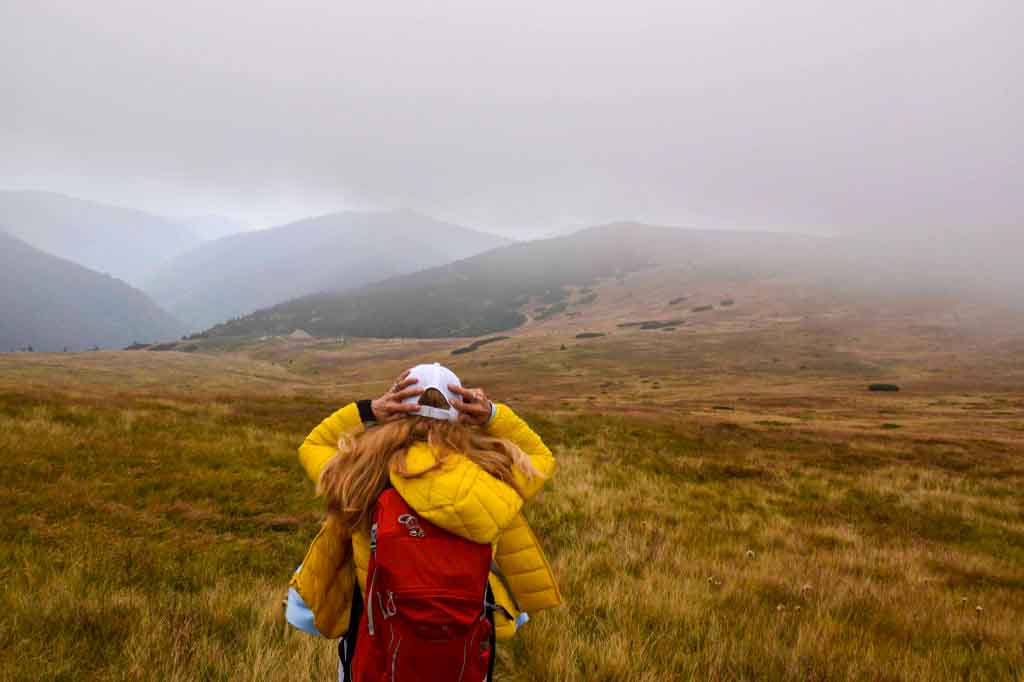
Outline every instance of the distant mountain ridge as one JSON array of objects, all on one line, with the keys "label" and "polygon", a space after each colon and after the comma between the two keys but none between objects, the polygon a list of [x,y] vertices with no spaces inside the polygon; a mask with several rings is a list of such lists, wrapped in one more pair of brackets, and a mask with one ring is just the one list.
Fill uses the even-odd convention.
[{"label": "distant mountain ridge", "polygon": [[74,262],[98,272],[107,273],[136,285],[161,262],[169,259],[199,244],[202,240],[189,229],[173,221],[138,210],[113,206],[45,191],[0,191],[0,229],[43,251]]},{"label": "distant mountain ridge", "polygon": [[84,350],[97,346],[103,348],[120,348],[135,341],[146,342],[179,338],[185,327],[161,309],[142,292],[117,279],[44,252],[11,235],[0,231],[0,352],[29,347],[37,351]]},{"label": "distant mountain ridge", "polygon": [[631,223],[617,223],[579,231],[567,236],[508,245],[454,263],[372,284],[351,292],[302,297],[214,327],[206,333],[211,336],[287,333],[298,327],[318,336],[351,336],[428,338],[483,335],[511,329],[527,321],[521,308],[534,297],[558,306],[566,286],[584,287],[596,281],[664,263],[687,263],[708,273],[736,276],[754,276],[785,271],[818,249],[818,240],[800,235],[773,233],[682,230]]},{"label": "distant mountain ridge", "polygon": [[220,215],[210,214],[171,218],[173,222],[181,225],[204,240],[218,239],[245,231],[246,227],[231,219]]},{"label": "distant mountain ridge", "polygon": [[207,242],[169,262],[145,282],[144,290],[173,314],[198,329],[287,300],[317,292],[346,290],[372,282],[457,260],[510,242],[506,239],[437,220],[409,211],[383,212],[337,212],[273,228],[242,233]]},{"label": "distant mountain ridge", "polygon": [[[345,336],[424,338],[478,336],[506,331],[524,324],[530,316],[541,320],[569,313],[580,292],[598,281],[657,266],[668,266],[691,281],[743,281],[778,278],[798,287],[890,297],[951,296],[965,304],[995,302],[1024,310],[1024,268],[1013,268],[1024,234],[991,229],[947,236],[889,238],[886,234],[821,237],[789,233],[728,230],[696,230],[652,226],[635,223],[615,223],[582,230],[565,236],[507,245],[454,263],[384,280],[349,292],[304,296],[216,326],[205,332],[209,336],[277,335],[300,329],[320,337]],[[1010,251],[1000,255],[998,245],[1005,244]]]}]

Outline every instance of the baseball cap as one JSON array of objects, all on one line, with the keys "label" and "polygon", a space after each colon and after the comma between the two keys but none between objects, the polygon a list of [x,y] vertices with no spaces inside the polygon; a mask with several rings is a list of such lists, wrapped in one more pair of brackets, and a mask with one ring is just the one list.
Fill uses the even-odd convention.
[{"label": "baseball cap", "polygon": [[[417,379],[416,388],[425,391],[429,389],[436,389],[444,396],[450,407],[446,409],[422,405],[413,414],[440,420],[458,421],[459,412],[451,405],[462,399],[452,392],[447,386],[451,385],[462,386],[460,379],[454,372],[439,363],[417,365],[410,370],[409,377]],[[416,395],[403,400],[403,404],[415,404],[419,402],[420,396]]]}]

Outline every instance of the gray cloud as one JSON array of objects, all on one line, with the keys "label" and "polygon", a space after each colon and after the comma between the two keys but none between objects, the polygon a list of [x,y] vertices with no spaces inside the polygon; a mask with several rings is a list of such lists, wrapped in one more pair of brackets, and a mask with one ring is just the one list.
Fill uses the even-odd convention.
[{"label": "gray cloud", "polygon": [[830,231],[905,227],[936,229],[984,224],[1021,225],[1024,214],[1023,69],[1018,47],[1024,10],[1011,0],[826,3],[816,1],[568,2],[529,0],[501,5],[465,0],[418,2],[146,2],[11,0],[0,6],[0,186],[54,189],[169,213],[220,212],[255,226],[342,207],[409,207],[479,227],[524,234],[622,218],[707,226],[745,226]]}]

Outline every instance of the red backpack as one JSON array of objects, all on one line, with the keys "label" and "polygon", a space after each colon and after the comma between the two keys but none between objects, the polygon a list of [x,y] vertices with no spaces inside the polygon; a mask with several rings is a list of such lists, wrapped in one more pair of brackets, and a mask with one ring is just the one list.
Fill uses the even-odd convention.
[{"label": "red backpack", "polygon": [[492,559],[491,546],[465,540],[419,517],[394,489],[388,489],[378,498],[371,530],[371,555],[368,567],[366,596],[352,663],[352,682],[482,682],[488,676],[492,654],[492,624],[489,619],[486,601],[487,582]]}]

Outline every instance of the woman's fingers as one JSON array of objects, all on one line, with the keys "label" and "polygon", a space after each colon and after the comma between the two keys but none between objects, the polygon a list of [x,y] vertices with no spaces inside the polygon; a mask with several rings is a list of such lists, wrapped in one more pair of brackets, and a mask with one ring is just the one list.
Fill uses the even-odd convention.
[{"label": "woman's fingers", "polygon": [[467,402],[465,399],[461,401],[454,401],[452,406],[458,411],[463,414],[474,415],[479,415],[490,411],[489,405],[483,402]]},{"label": "woman's fingers", "polygon": [[407,381],[404,387],[402,387],[398,390],[390,395],[388,399],[400,402],[408,398],[423,394],[422,389],[412,387],[413,384],[417,383],[417,379],[412,379],[410,384],[407,379]]},{"label": "woman's fingers", "polygon": [[477,402],[486,402],[486,397],[481,389],[468,389],[458,385],[452,384],[447,387],[462,398],[464,404],[473,404]]},{"label": "woman's fingers", "polygon": [[386,393],[392,393],[401,389],[407,386],[411,383],[416,383],[415,381],[411,382],[408,381],[409,374],[411,373],[411,369],[407,369],[397,377]]},{"label": "woman's fingers", "polygon": [[454,402],[453,406],[459,413],[459,423],[481,426],[491,418],[492,404],[482,389],[469,389],[455,385],[450,385],[449,389],[460,396],[462,400]]},{"label": "woman's fingers", "polygon": [[449,390],[463,397],[464,398],[473,396],[470,391],[459,385],[455,384],[449,384],[448,386]]},{"label": "woman's fingers", "polygon": [[400,413],[410,413],[419,409],[420,405],[417,403],[392,402],[388,404],[388,409],[393,412]]},{"label": "woman's fingers", "polygon": [[408,404],[388,399],[382,399],[379,403],[375,402],[373,406],[374,413],[378,422],[383,423],[391,421],[404,416],[417,410],[419,407],[418,403],[412,403]]},{"label": "woman's fingers", "polygon": [[399,379],[393,386],[389,392],[394,393],[400,392],[418,383],[418,379],[414,377],[410,378],[406,376]]},{"label": "woman's fingers", "polygon": [[391,388],[380,397],[372,401],[371,406],[375,419],[379,422],[390,421],[397,417],[402,416],[417,409],[417,405],[406,405],[401,401],[421,394],[423,391],[413,386],[418,383],[417,379],[409,377],[410,370],[406,370],[398,378]]}]

